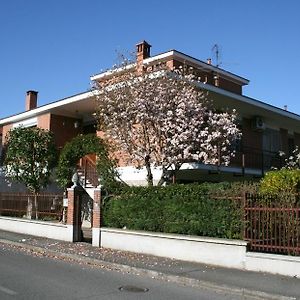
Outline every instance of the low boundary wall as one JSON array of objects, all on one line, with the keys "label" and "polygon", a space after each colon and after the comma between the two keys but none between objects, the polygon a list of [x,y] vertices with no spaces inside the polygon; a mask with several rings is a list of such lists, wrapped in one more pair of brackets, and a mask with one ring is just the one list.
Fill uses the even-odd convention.
[{"label": "low boundary wall", "polygon": [[0,229],[2,230],[14,232],[23,234],[27,234],[37,236],[46,237],[48,238],[73,242],[73,225],[67,225],[47,222],[34,220],[18,219],[20,218],[2,217],[0,215]]},{"label": "low boundary wall", "polygon": [[[93,228],[93,246],[98,246],[120,250],[147,254],[175,259],[219,266],[259,272],[265,272],[300,278],[300,257],[259,253],[253,252],[247,252],[247,242],[239,240],[232,240],[182,235],[128,230],[108,228]],[[71,242],[74,241],[74,226],[41,221],[4,217],[0,217],[0,230],[4,230],[18,233],[44,237]]]},{"label": "low boundary wall", "polygon": [[247,252],[247,242],[239,240],[233,240],[171,234],[148,232],[108,228],[102,228],[94,233],[97,237],[97,243],[92,242],[94,246],[98,246],[120,250],[147,254],[175,259],[195,262],[252,271],[265,272],[287,276],[300,277],[300,257],[259,253],[251,252]]},{"label": "low boundary wall", "polygon": [[246,270],[253,271],[264,272],[283,275],[286,276],[290,276],[300,278],[300,256],[292,256],[273,254],[262,253],[252,252],[248,252],[246,255],[246,264],[245,266]]},{"label": "low boundary wall", "polygon": [[105,228],[101,228],[101,246],[103,247],[153,255],[188,261],[192,261],[200,263],[219,265],[226,267],[240,268],[244,268],[244,263],[246,252],[247,241],[220,239],[202,237],[148,232],[117,229]]}]

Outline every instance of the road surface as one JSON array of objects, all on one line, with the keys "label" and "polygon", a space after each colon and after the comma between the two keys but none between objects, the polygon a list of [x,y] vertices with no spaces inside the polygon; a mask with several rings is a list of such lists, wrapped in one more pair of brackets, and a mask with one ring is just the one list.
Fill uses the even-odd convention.
[{"label": "road surface", "polygon": [[65,300],[70,299],[74,300],[79,299],[99,300],[130,299],[177,300],[214,299],[218,300],[235,299],[252,299],[250,298],[241,298],[237,296],[216,293],[215,291],[181,286],[175,284],[144,277],[142,275],[138,276],[91,266],[84,263],[79,263],[50,258],[44,256],[30,255],[16,248],[9,246],[0,243],[0,300],[7,300],[19,299],[34,300],[61,299]]}]

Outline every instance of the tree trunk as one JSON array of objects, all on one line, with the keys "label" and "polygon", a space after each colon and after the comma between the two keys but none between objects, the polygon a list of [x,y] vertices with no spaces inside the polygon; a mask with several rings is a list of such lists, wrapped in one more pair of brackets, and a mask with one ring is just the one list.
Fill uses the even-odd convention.
[{"label": "tree trunk", "polygon": [[168,168],[163,167],[162,174],[162,175],[158,183],[158,186],[162,186],[164,183],[175,184],[176,182],[176,174],[179,169],[180,169],[180,164],[179,166],[175,166],[175,169],[171,170],[166,169]]},{"label": "tree trunk", "polygon": [[37,193],[34,193],[34,198],[35,212],[35,219],[38,220],[38,202],[37,199],[38,201],[37,197],[38,199],[37,195],[38,197]]},{"label": "tree trunk", "polygon": [[163,184],[168,182],[169,181],[168,179],[168,175],[167,170],[164,166],[162,170],[162,175],[158,183],[158,186],[162,186]]},{"label": "tree trunk", "polygon": [[27,207],[26,218],[28,219],[32,219],[32,215],[33,203],[32,199],[29,195],[28,197],[27,203]]},{"label": "tree trunk", "polygon": [[153,175],[151,169],[150,161],[150,157],[148,154],[145,158],[145,165],[147,172],[147,180],[148,186],[153,186]]}]

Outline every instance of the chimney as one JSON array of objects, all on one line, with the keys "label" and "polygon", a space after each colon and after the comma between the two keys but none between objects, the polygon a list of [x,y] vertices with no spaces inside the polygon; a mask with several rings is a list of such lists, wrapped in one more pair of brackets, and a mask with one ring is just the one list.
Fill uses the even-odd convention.
[{"label": "chimney", "polygon": [[36,91],[30,90],[26,92],[26,96],[25,109],[27,111],[31,110],[37,107],[37,96],[38,92]]},{"label": "chimney", "polygon": [[136,45],[136,50],[137,48],[136,54],[137,68],[140,69],[144,59],[150,57],[150,51],[151,45],[146,42],[147,41],[143,41],[137,44]]}]

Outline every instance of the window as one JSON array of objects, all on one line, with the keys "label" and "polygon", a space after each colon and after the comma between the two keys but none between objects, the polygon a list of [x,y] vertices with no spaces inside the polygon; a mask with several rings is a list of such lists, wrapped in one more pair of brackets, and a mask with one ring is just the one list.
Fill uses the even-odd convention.
[{"label": "window", "polygon": [[266,128],[263,133],[263,149],[264,151],[275,152],[279,152],[280,148],[280,134],[279,130],[269,129],[271,128]]}]

